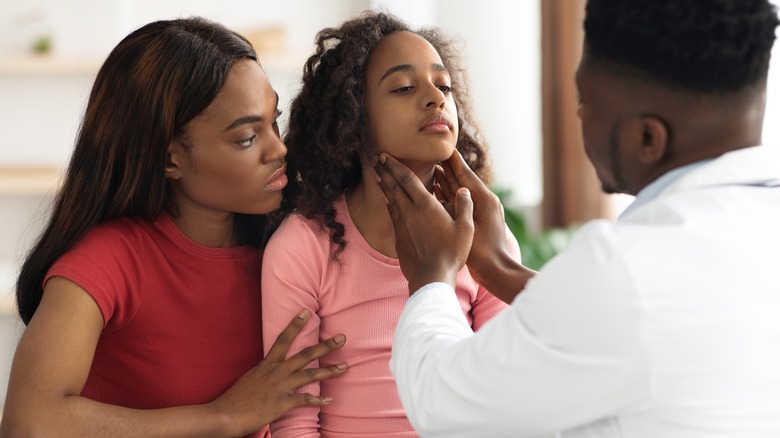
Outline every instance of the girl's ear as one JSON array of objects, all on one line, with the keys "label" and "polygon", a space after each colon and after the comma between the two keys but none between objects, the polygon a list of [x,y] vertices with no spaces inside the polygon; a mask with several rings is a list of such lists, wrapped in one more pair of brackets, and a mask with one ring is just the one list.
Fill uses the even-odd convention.
[{"label": "girl's ear", "polygon": [[662,160],[666,153],[668,145],[670,132],[666,124],[663,120],[655,116],[648,115],[639,117],[637,127],[639,131],[638,157],[641,163],[646,164],[653,164]]}]

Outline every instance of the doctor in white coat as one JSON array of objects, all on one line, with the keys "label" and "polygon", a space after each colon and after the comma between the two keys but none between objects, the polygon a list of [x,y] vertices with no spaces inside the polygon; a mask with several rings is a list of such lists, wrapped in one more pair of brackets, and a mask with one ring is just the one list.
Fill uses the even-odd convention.
[{"label": "doctor in white coat", "polygon": [[[765,0],[715,0],[692,2],[673,0],[589,0],[586,8],[584,54],[577,74],[584,145],[606,192],[636,194],[636,200],[616,223],[600,220],[582,226],[567,249],[536,273],[512,261],[503,242],[503,218],[500,203],[455,154],[437,177],[449,209],[442,208],[403,165],[383,154],[375,168],[395,225],[398,254],[411,294],[397,328],[391,365],[405,409],[414,427],[425,437],[523,437],[560,432],[565,437],[697,438],[701,437],[780,438],[780,147],[761,144],[768,62],[778,20],[774,8]],[[513,305],[476,333],[469,328],[453,292],[455,273],[466,262],[477,280]]]}]

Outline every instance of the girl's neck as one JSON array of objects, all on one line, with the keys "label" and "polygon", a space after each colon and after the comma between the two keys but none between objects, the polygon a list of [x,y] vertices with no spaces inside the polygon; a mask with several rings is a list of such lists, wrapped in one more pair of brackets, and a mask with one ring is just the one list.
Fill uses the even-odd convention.
[{"label": "girl's neck", "polygon": [[[361,182],[351,190],[344,195],[350,216],[357,229],[370,246],[387,257],[397,258],[395,246],[395,236],[392,221],[386,207],[386,199],[375,179],[375,172],[367,164],[363,165]],[[433,165],[412,168],[413,171],[432,194],[434,180]]]}]

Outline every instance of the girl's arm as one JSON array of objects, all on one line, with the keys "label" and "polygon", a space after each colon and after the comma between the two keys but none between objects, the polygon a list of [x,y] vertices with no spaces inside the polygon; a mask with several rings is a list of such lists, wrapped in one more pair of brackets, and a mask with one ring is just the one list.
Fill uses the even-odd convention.
[{"label": "girl's arm", "polygon": [[151,410],[130,409],[97,402],[80,396],[89,372],[97,343],[103,327],[103,317],[95,301],[78,285],[61,277],[53,277],[46,284],[40,305],[20,341],[14,358],[0,433],[3,437],[34,436],[80,437],[87,436],[146,437],[238,436],[255,432],[290,408],[297,406],[317,406],[328,403],[328,399],[292,394],[296,387],[341,373],[345,370],[335,366],[308,374],[298,372],[312,359],[316,359],[342,345],[332,339],[313,347],[308,357],[298,356],[284,360],[289,344],[308,319],[308,313],[299,314],[286,329],[267,357],[220,397],[208,404]]},{"label": "girl's arm", "polygon": [[[320,254],[321,249],[317,244],[318,240],[305,225],[301,217],[291,216],[274,234],[264,251],[261,288],[264,345],[268,345],[284,327],[284,321],[301,308],[308,309],[312,314],[311,320],[301,332],[289,350],[294,353],[304,346],[320,340],[320,320],[317,313],[320,308],[318,294],[321,276],[322,260],[329,260],[326,254]],[[319,405],[290,410],[270,425],[273,437],[319,438]],[[317,395],[321,394],[319,382],[314,382],[298,390]],[[313,361],[310,366],[315,367],[320,366],[319,361]],[[338,394],[323,394],[337,399]]]}]

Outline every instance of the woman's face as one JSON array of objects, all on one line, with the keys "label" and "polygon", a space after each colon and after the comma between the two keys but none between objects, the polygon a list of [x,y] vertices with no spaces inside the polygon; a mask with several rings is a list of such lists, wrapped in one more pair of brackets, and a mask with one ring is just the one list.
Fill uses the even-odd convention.
[{"label": "woman's face", "polygon": [[452,94],[450,76],[435,48],[425,39],[411,32],[402,31],[389,34],[382,39],[373,50],[369,58],[365,75],[366,105],[368,120],[369,138],[377,152],[386,152],[412,167],[416,165],[427,166],[446,159],[453,153],[457,143],[458,131],[457,108]]},{"label": "woman's face", "polygon": [[265,73],[256,61],[247,59],[238,61],[233,65],[223,86],[209,106],[186,126],[184,135],[169,145],[169,162],[165,172],[172,181],[177,204],[180,209],[188,207],[197,209],[233,213],[260,214],[267,213],[277,208],[281,201],[281,190],[287,183],[284,160],[287,150],[280,137],[276,120],[278,115],[278,98]]}]

